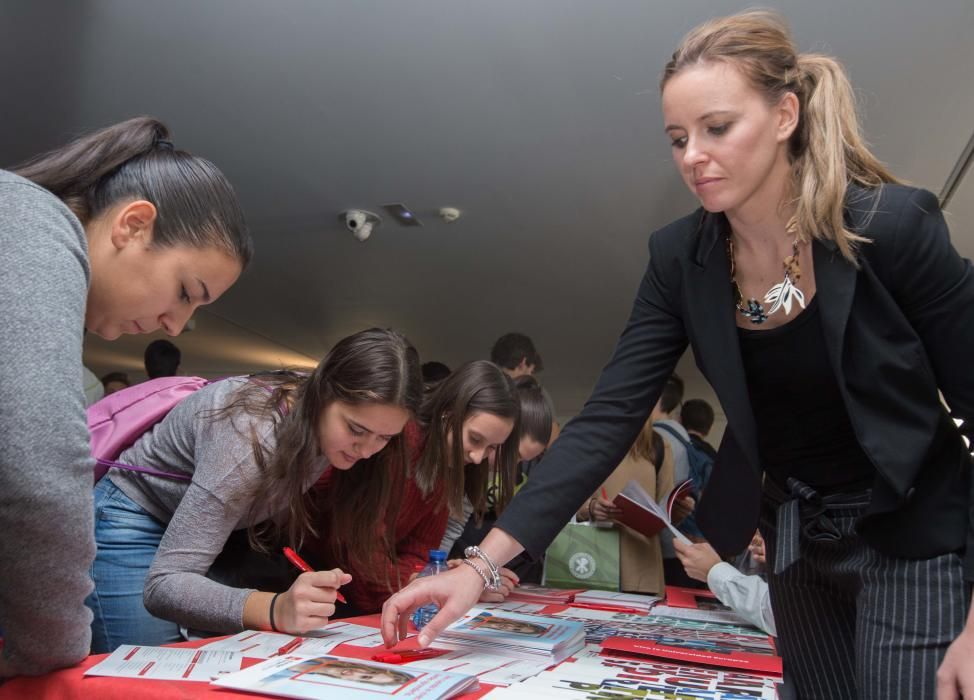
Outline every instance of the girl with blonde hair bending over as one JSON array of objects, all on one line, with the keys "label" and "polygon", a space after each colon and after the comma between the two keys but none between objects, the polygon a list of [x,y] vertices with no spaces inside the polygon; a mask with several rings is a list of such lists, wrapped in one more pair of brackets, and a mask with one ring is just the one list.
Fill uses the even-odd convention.
[{"label": "girl with blonde hair bending over", "polygon": [[[569,425],[473,555],[499,565],[523,549],[541,553],[562,525],[617,465],[635,437],[688,344],[729,417],[708,488],[694,512],[705,537],[723,555],[744,550],[758,522],[767,543],[771,595],[783,659],[803,698],[974,697],[974,622],[966,622],[974,560],[971,532],[971,464],[961,434],[974,426],[974,377],[967,365],[974,348],[974,273],[953,247],[936,196],[898,183],[865,147],[857,123],[852,90],[838,62],[826,56],[799,54],[783,21],[775,14],[752,11],[708,22],[688,34],[664,69],[661,84],[664,127],[678,172],[702,207],[654,233],[649,240],[650,259],[626,327],[587,404]],[[485,583],[470,566],[419,580],[387,602],[382,625],[387,642],[394,641],[397,619],[415,605],[435,600],[442,611],[420,634],[424,644],[475,601]],[[958,430],[940,401],[939,391],[963,426]]]}]

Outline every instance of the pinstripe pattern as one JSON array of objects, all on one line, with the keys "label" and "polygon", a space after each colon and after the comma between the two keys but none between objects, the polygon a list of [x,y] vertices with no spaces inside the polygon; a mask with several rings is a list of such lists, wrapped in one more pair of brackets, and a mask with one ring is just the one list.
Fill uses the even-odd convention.
[{"label": "pinstripe pattern", "polygon": [[[857,507],[829,511],[830,519],[842,536],[838,541],[812,541],[802,534],[800,538],[801,558],[779,574],[770,573],[768,578],[785,670],[793,680],[800,698],[846,699],[935,698],[935,673],[949,645],[964,627],[970,595],[963,578],[960,556],[952,553],[927,560],[905,560],[887,556],[870,547],[855,533],[854,524],[865,508]],[[776,500],[765,499],[760,526],[766,541],[768,561],[774,561],[776,544]]]}]

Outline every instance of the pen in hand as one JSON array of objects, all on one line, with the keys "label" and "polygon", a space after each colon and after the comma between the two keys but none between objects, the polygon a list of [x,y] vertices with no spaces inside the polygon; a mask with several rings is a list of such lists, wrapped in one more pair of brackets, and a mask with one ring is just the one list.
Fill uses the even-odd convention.
[{"label": "pen in hand", "polygon": [[[303,572],[311,572],[315,570],[308,564],[290,547],[284,547],[283,550],[284,556],[297,568]],[[336,599],[342,603],[347,604],[347,601],[341,593],[336,587]]]}]

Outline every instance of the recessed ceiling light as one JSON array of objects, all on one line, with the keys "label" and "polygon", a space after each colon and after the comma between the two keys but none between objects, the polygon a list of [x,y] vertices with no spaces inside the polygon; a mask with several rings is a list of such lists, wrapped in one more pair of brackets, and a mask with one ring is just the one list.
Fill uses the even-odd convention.
[{"label": "recessed ceiling light", "polygon": [[423,226],[422,222],[417,218],[415,214],[411,211],[401,202],[382,205],[383,209],[400,224],[406,226]]}]

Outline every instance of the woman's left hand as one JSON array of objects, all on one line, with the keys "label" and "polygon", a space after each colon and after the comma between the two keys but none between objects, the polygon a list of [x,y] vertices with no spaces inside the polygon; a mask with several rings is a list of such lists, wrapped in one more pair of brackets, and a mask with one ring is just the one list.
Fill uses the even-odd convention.
[{"label": "woman's left hand", "polygon": [[[511,592],[519,583],[519,578],[514,572],[504,567],[500,567],[499,572],[501,579],[501,585],[500,590],[494,591],[484,590],[480,597],[480,602],[501,602],[505,600]],[[462,559],[454,559],[447,562],[449,568],[452,569],[462,565]]]},{"label": "woman's left hand", "polygon": [[958,700],[962,698],[974,698],[974,635],[974,626],[969,622],[965,629],[954,641],[949,647],[936,676],[936,694],[937,700]]}]

